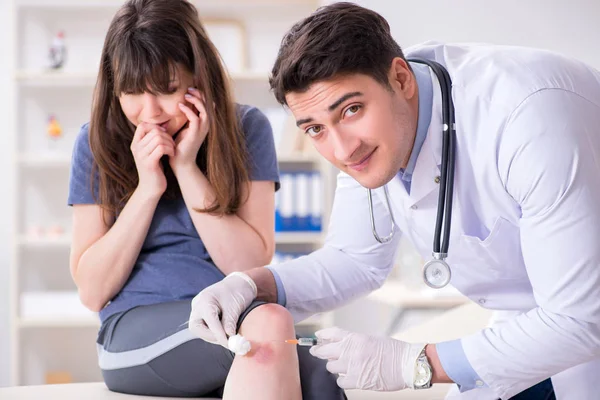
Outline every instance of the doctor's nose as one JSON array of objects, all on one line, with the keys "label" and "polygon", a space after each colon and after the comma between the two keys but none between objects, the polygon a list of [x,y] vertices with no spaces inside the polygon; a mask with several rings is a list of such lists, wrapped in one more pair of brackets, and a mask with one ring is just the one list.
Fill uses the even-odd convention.
[{"label": "doctor's nose", "polygon": [[162,108],[157,96],[150,93],[145,93],[142,95],[141,108],[141,120],[146,122],[153,121],[162,114]]},{"label": "doctor's nose", "polygon": [[346,135],[341,133],[337,131],[330,131],[329,137],[331,140],[331,146],[333,146],[334,154],[335,158],[345,164],[349,162],[356,161],[352,159],[353,155],[356,151],[361,145],[360,139],[351,135]]}]

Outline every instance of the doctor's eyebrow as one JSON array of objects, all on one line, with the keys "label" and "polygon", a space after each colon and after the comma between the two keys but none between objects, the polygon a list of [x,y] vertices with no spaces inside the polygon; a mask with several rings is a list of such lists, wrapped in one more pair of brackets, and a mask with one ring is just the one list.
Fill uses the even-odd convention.
[{"label": "doctor's eyebrow", "polygon": [[[328,111],[331,112],[333,111],[338,107],[344,102],[349,99],[355,97],[361,96],[364,94],[361,92],[351,92],[342,96],[328,107]],[[296,122],[296,124],[299,128],[302,125],[313,121],[311,117],[307,118],[301,119]]]}]

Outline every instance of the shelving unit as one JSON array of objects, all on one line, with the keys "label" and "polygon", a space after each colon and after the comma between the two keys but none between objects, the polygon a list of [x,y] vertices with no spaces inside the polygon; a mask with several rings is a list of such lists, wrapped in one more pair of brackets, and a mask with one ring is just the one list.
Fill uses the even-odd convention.
[{"label": "shelving unit", "polygon": [[[102,380],[95,357],[95,342],[99,321],[96,315],[86,310],[74,311],[69,315],[51,312],[41,315],[23,315],[22,303],[26,295],[39,295],[40,308],[44,305],[43,295],[57,296],[61,293],[77,294],[69,273],[70,227],[70,211],[66,204],[72,145],[81,125],[89,120],[89,112],[101,47],[110,20],[123,0],[11,0],[14,24],[15,55],[12,70],[12,95],[15,105],[13,118],[15,186],[11,192],[16,196],[14,215],[14,242],[10,275],[11,301],[11,385],[42,384],[45,370],[71,370],[74,381]],[[268,88],[268,72],[275,58],[281,37],[292,24],[315,9],[318,2],[311,0],[193,0],[203,19],[237,19],[244,25],[247,45],[247,69],[230,74],[237,101],[267,110],[279,107]],[[278,157],[281,170],[298,168],[321,171],[323,178],[323,210],[327,212],[332,201],[334,180],[332,170],[320,159],[309,153],[280,153]],[[65,29],[69,60],[61,71],[46,71],[43,65],[51,37],[59,30]],[[276,234],[277,248],[312,250],[322,245],[323,235],[319,232],[286,232]],[[54,143],[46,138],[47,117],[56,113],[63,129],[63,137]],[[327,322],[327,315],[318,315],[299,324],[298,329],[313,330]],[[41,228],[59,227],[65,233],[49,235],[37,232]],[[48,337],[60,344],[56,349],[50,347]],[[324,213],[322,226],[326,226],[328,216]],[[78,356],[64,355],[72,351],[79,352]]]},{"label": "shelving unit", "polygon": [[[97,74],[92,72],[73,72],[65,73],[49,71],[29,71],[21,70],[16,72],[14,79],[23,87],[81,87],[92,88],[96,82]],[[230,75],[233,81],[239,83],[267,83],[267,76],[263,73],[247,71],[249,72],[235,73]]]}]

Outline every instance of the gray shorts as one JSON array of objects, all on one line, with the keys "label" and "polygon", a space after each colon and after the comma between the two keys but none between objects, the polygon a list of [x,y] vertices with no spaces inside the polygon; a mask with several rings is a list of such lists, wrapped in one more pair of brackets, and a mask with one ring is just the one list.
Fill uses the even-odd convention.
[{"label": "gray shorts", "polygon": [[[98,335],[97,343],[99,363],[106,385],[112,391],[131,394],[154,396],[179,397],[222,397],[225,381],[234,358],[233,353],[221,346],[207,343],[191,334],[184,322],[188,320],[191,309],[191,299],[145,306],[136,307],[130,310],[110,316],[103,324]],[[326,362],[310,355],[307,347],[298,347],[299,365],[303,400],[339,400],[346,399],[344,392],[336,384],[336,377],[325,369]],[[265,303],[255,301],[240,318],[239,324],[252,309]]]}]

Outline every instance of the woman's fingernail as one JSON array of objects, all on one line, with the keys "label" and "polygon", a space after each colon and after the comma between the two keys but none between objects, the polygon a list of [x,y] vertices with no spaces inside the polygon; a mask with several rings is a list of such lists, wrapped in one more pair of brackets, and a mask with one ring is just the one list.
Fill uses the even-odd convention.
[{"label": "woman's fingernail", "polygon": [[196,91],[198,90],[192,87],[189,87],[188,90],[190,93],[198,92]]},{"label": "woman's fingernail", "polygon": [[186,99],[190,99],[194,97],[193,96],[189,94],[186,93],[184,96]]},{"label": "woman's fingernail", "polygon": [[178,105],[180,108],[184,108],[185,107],[183,103],[178,103]]}]

